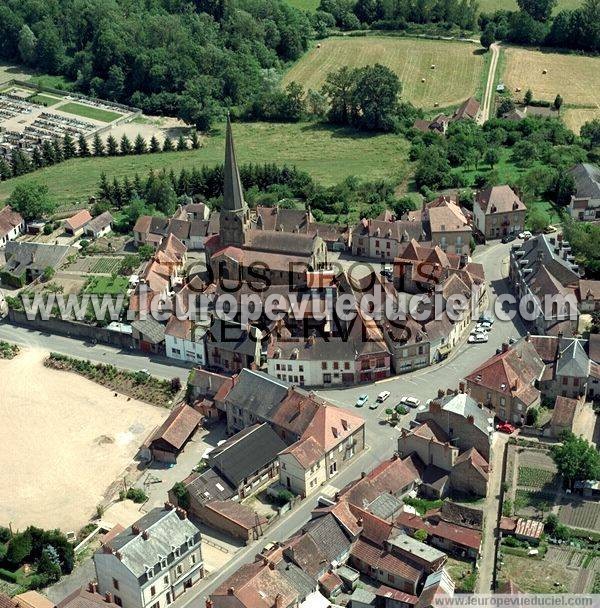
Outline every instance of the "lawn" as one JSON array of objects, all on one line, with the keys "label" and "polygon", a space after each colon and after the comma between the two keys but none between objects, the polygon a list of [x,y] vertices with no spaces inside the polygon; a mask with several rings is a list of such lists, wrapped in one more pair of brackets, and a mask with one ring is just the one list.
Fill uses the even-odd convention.
[{"label": "lawn", "polygon": [[474,570],[472,561],[461,560],[449,556],[445,568],[452,579],[455,583],[456,587],[455,591],[458,593],[472,593],[473,591],[476,580],[476,573]]},{"label": "lawn", "polygon": [[482,74],[484,67],[484,54],[479,46],[469,43],[380,36],[329,38],[320,42],[320,48],[315,46],[290,68],[284,76],[283,85],[295,80],[306,89],[319,89],[329,73],[343,66],[357,67],[381,63],[391,68],[402,81],[403,89],[402,97],[419,107],[429,110],[437,103],[442,107],[457,105],[481,89]]},{"label": "lawn", "polygon": [[[527,89],[531,89],[535,99],[553,100],[559,92],[565,103],[587,108],[600,108],[600,58],[537,51],[515,47],[506,47],[505,52],[506,62],[503,79],[509,90],[514,92],[517,87],[521,87],[523,95]],[[542,70],[548,70],[545,75]]]},{"label": "lawn", "polygon": [[128,278],[119,276],[115,277],[96,276],[91,278],[83,291],[87,294],[105,295],[103,294],[112,295],[123,294],[126,292],[128,284]]},{"label": "lawn", "polygon": [[[512,11],[518,9],[516,0],[480,0],[479,7],[480,12],[493,12],[497,10],[509,10]],[[582,5],[582,0],[559,0],[554,12],[564,9],[572,9],[577,8]]]},{"label": "lawn", "polygon": [[[328,127],[311,123],[283,124],[258,122],[233,124],[238,163],[271,163],[293,165],[308,172],[318,181],[324,184],[335,184],[352,175],[368,180],[390,177],[406,177],[408,142],[400,136],[392,134],[378,135],[361,133],[350,129]],[[123,157],[75,159],[0,183],[0,200],[7,198],[17,184],[33,180],[46,184],[54,198],[62,203],[86,199],[96,191],[100,175],[103,171],[110,177],[131,177],[137,172],[144,177],[150,170],[173,169],[177,174],[183,166],[189,169],[205,164],[212,165],[224,162],[224,125],[218,125],[214,134],[204,140],[204,146],[197,150]]]},{"label": "lawn", "polygon": [[27,100],[41,104],[47,107],[52,106],[58,103],[63,100],[57,98],[42,94],[36,94]]},{"label": "lawn", "polygon": [[74,102],[70,102],[57,107],[56,110],[67,113],[99,121],[108,123],[120,118],[123,114],[102,109]]}]

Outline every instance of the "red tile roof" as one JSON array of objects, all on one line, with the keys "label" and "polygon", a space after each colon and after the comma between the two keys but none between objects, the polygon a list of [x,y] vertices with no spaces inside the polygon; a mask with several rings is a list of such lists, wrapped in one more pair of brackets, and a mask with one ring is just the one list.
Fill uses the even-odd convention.
[{"label": "red tile roof", "polygon": [[324,452],[319,443],[314,437],[309,436],[293,444],[285,450],[280,453],[283,454],[289,454],[293,456],[304,469],[307,469],[324,457]]},{"label": "red tile roof", "polygon": [[202,415],[198,412],[183,402],[182,404],[174,408],[166,419],[151,438],[151,443],[160,439],[165,441],[176,449],[181,449],[190,436],[196,429],[202,419]]},{"label": "red tile roof", "polygon": [[351,555],[353,558],[358,559],[372,567],[393,575],[398,576],[416,585],[424,574],[423,569],[403,558],[400,558],[377,546],[365,540],[359,539],[352,548]]},{"label": "red tile roof", "polygon": [[551,421],[551,425],[559,426],[572,427],[579,402],[578,400],[557,395]]},{"label": "red tile roof", "polygon": [[417,604],[419,599],[418,597],[390,587],[382,585],[376,590],[376,595],[383,598],[397,601],[406,604],[413,605]]},{"label": "red tile roof", "polygon": [[362,527],[361,538],[365,539],[377,545],[382,547],[384,542],[388,540],[394,528],[393,524],[382,519],[365,510],[350,504],[350,510],[356,517]]},{"label": "red tile roof", "polygon": [[322,449],[327,453],[351,436],[359,429],[364,426],[364,422],[363,418],[350,412],[346,409],[338,407],[328,404],[324,404],[317,408],[312,419],[303,434],[303,438],[312,437],[316,440]]},{"label": "red tile roof", "polygon": [[268,520],[262,515],[260,515],[249,506],[229,500],[230,501],[212,501],[206,504],[205,508],[233,522],[243,528],[250,530],[258,526],[266,524]]},{"label": "red tile roof", "polygon": [[77,230],[92,220],[92,216],[88,210],[81,210],[66,220],[65,221],[66,226],[73,231]]},{"label": "red tile roof", "polygon": [[333,572],[326,572],[318,581],[327,592],[329,594],[333,592],[339,588],[343,585],[343,581],[338,575]]},{"label": "red tile roof", "polygon": [[22,216],[18,213],[12,210],[11,206],[6,206],[0,210],[0,238],[4,237],[16,227],[20,225],[23,221]]},{"label": "red tile roof", "polygon": [[479,550],[481,543],[481,533],[473,529],[449,523],[445,521],[441,520],[436,524],[425,521],[420,517],[403,511],[396,520],[396,525],[403,527],[409,531],[424,530],[430,535],[448,540],[462,547]]}]

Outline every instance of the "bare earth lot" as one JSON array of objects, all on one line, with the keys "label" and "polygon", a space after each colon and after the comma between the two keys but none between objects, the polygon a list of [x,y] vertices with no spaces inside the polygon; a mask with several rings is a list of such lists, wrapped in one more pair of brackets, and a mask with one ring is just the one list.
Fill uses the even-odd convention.
[{"label": "bare earth lot", "polygon": [[131,462],[139,446],[167,414],[166,410],[125,398],[75,374],[48,369],[43,366],[44,350],[27,349],[11,361],[0,360],[0,447],[0,524],[23,528],[29,524],[50,528],[58,527],[64,531],[77,530],[88,521],[106,490]]},{"label": "bare earth lot", "polygon": [[[517,87],[521,87],[521,96],[529,88],[533,93],[534,98],[552,101],[559,92],[563,98],[565,103],[594,108],[600,108],[600,58],[554,53],[548,53],[513,47],[505,48],[506,65],[503,77],[505,83],[513,93]],[[548,73],[543,74],[544,68]]]}]

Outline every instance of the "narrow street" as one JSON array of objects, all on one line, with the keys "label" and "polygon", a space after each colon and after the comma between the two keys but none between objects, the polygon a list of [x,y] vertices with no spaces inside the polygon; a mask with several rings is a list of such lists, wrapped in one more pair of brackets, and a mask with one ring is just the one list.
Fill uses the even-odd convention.
[{"label": "narrow street", "polygon": [[481,124],[485,123],[490,117],[490,111],[492,110],[494,95],[494,85],[499,56],[500,48],[498,43],[494,41],[491,45],[488,52],[492,53],[488,74],[486,86],[483,97],[481,107],[478,123]]}]

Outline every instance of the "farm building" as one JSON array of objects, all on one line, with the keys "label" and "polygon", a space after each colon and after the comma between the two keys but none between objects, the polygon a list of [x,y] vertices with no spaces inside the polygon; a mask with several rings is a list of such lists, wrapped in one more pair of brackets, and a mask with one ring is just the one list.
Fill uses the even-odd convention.
[{"label": "farm building", "polygon": [[20,214],[12,210],[10,206],[6,206],[0,210],[0,247],[4,245],[9,241],[14,239],[25,230],[25,222]]},{"label": "farm building", "polygon": [[89,221],[85,227],[85,234],[94,238],[99,238],[109,233],[112,229],[113,216],[107,211]]},{"label": "farm building", "polygon": [[88,210],[81,210],[74,215],[66,219],[64,223],[65,231],[73,236],[79,236],[84,233],[84,229],[88,223],[92,220],[92,216]]}]

